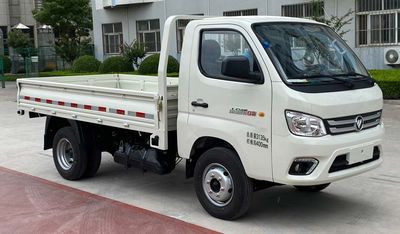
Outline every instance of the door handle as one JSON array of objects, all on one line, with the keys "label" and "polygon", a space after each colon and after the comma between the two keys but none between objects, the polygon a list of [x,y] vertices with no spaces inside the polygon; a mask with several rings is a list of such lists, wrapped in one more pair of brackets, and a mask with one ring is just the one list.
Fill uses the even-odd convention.
[{"label": "door handle", "polygon": [[192,101],[191,104],[191,105],[195,107],[199,107],[208,108],[208,103],[201,102],[201,103],[196,101]]}]

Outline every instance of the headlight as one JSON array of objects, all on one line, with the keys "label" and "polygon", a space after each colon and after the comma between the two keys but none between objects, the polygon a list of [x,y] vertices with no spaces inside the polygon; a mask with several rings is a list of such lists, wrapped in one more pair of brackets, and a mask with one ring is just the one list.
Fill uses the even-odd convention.
[{"label": "headlight", "polygon": [[286,111],[285,113],[289,129],[294,135],[303,136],[318,137],[327,135],[326,134],[326,129],[325,129],[323,121],[319,118],[314,116],[302,113],[293,111]]}]

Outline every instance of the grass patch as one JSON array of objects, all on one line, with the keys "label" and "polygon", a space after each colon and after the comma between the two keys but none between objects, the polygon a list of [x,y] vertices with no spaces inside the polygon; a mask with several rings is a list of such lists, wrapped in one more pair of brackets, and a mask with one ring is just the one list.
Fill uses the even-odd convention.
[{"label": "grass patch", "polygon": [[44,72],[40,72],[40,77],[48,77],[65,76],[73,76],[90,75],[97,75],[101,73],[97,72],[93,72],[77,73],[70,70],[63,70],[61,71],[56,71]]},{"label": "grass patch", "polygon": [[5,74],[5,81],[15,81],[19,78],[21,78],[25,77],[25,74]]},{"label": "grass patch", "polygon": [[394,69],[390,69],[392,70],[371,70],[369,71],[372,76],[376,81],[376,82],[382,90],[384,98],[385,99],[400,99],[400,70]]}]

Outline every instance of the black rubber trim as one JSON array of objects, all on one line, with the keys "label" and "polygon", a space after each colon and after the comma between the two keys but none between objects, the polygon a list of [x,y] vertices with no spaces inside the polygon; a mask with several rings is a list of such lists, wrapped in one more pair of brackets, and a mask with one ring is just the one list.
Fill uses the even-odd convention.
[{"label": "black rubber trim", "polygon": [[[370,163],[379,159],[380,157],[380,151],[378,147],[376,146],[375,145],[373,153],[373,157],[370,159],[355,163],[351,164],[336,166],[334,166],[334,162],[332,165],[330,169],[329,168],[329,173],[337,172],[340,171],[348,169],[353,168]],[[341,156],[340,154],[338,157]]]},{"label": "black rubber trim", "polygon": [[352,81],[354,85],[352,88],[346,87],[344,83],[342,83],[335,81],[330,82],[332,83],[326,84],[293,84],[286,82],[285,82],[287,86],[294,90],[306,93],[317,93],[334,92],[343,91],[354,90],[359,89],[370,88],[374,86],[372,79],[371,80],[367,80],[363,79],[365,80],[352,80]]}]

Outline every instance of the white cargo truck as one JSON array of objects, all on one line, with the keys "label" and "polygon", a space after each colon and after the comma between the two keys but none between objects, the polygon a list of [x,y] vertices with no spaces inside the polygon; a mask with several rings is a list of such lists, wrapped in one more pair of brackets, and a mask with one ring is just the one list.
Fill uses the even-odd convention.
[{"label": "white cargo truck", "polygon": [[[186,159],[186,177],[194,177],[194,185],[199,201],[208,213],[222,219],[234,219],[243,215],[250,207],[252,192],[275,185],[291,185],[302,191],[316,192],[325,188],[332,182],[362,173],[377,167],[382,161],[382,142],[384,127],[381,121],[383,103],[381,91],[355,54],[337,34],[326,25],[305,19],[261,16],[253,17],[221,17],[209,18],[194,16],[174,16],[167,19],[164,29],[158,72],[158,77],[114,74],[104,75],[25,79],[18,79],[18,114],[29,113],[30,117],[47,116],[44,140],[44,149],[53,149],[54,163],[60,175],[69,181],[94,176],[100,165],[102,152],[109,152],[117,163],[159,174],[166,174],[172,171],[180,159]],[[179,78],[167,78],[167,62],[171,43],[175,34],[177,20],[191,20],[186,29],[181,57]]]}]

